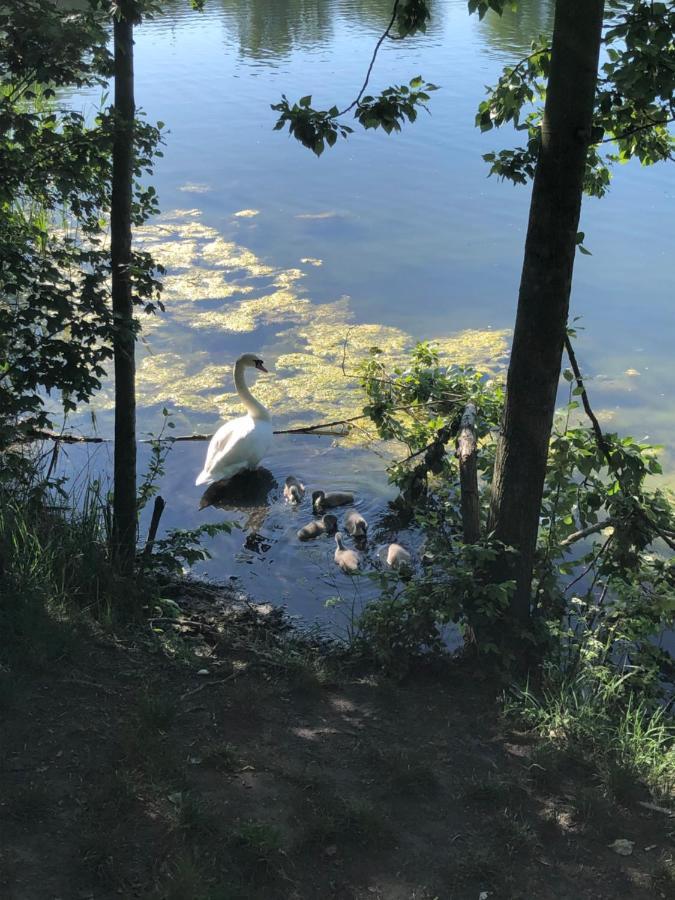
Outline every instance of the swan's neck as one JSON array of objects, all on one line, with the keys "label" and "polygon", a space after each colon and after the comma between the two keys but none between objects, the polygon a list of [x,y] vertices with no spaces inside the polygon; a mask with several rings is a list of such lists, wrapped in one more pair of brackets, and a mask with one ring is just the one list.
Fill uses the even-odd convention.
[{"label": "swan's neck", "polygon": [[269,420],[270,416],[267,410],[251,393],[245,381],[244,374],[244,366],[241,361],[237,361],[234,368],[234,381],[237,392],[243,404],[252,418],[262,420]]}]

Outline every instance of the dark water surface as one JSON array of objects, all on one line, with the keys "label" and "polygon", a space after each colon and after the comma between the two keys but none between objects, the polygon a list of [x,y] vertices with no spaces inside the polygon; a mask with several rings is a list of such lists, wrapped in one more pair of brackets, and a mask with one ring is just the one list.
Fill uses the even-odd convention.
[{"label": "dark water surface", "polygon": [[[431,112],[396,136],[357,132],[318,159],[285,134],[272,131],[275,115],[268,107],[286,93],[291,100],[312,93],[316,106],[345,105],[357,94],[376,39],[388,22],[392,0],[210,0],[200,15],[185,1],[164,4],[168,13],[136,30],[137,101],[151,120],[164,120],[169,131],[155,179],[165,217],[138,234],[167,266],[167,315],[150,323],[139,356],[139,430],[157,431],[164,405],[173,413],[177,432],[212,431],[222,419],[239,414],[229,370],[238,353],[255,350],[275,372],[258,382],[260,397],[271,408],[277,428],[357,413],[360,399],[341,369],[346,343],[347,376],[372,343],[399,357],[414,340],[440,338],[446,360],[504,364],[515,311],[530,191],[489,179],[480,153],[517,144],[519,136],[507,131],[482,135],[473,125],[476,106],[503,66],[527,54],[531,39],[551,28],[551,4],[545,0],[520,0],[521,12],[479,21],[467,14],[465,0],[436,1],[428,34],[384,45],[371,76],[372,92],[420,74],[442,88],[431,97]],[[592,256],[577,259],[571,309],[583,318],[577,353],[591,376],[591,397],[606,426],[672,446],[675,439],[673,408],[673,168],[620,166],[608,198],[585,201],[582,224]],[[309,618],[325,615],[322,602],[341,593],[348,608],[358,588],[333,568],[331,541],[298,546],[294,531],[310,517],[308,508],[292,511],[272,492],[269,508],[244,530],[213,541],[213,561],[197,569],[217,578],[238,577],[242,587],[261,600],[281,602]],[[355,490],[360,508],[375,528],[393,492],[387,484],[382,457],[357,443],[328,438],[279,436],[266,465],[280,486],[290,472],[314,486]],[[168,503],[163,525],[188,528],[226,515],[246,526],[251,512],[196,511],[200,494],[194,483],[206,445],[186,443],[173,448],[161,490]],[[111,434],[110,394],[97,403],[98,432]],[[83,451],[70,449],[69,459],[76,472],[83,467]],[[104,448],[89,463],[97,469],[108,464]],[[88,412],[76,424],[90,433]],[[74,99],[90,107],[97,98]]]}]

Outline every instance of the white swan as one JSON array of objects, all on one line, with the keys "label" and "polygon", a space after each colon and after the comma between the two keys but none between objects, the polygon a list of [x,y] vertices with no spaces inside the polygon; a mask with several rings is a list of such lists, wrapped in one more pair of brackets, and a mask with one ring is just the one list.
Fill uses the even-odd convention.
[{"label": "white swan", "polygon": [[198,476],[195,483],[199,485],[219,480],[227,480],[243,470],[255,468],[268,451],[272,441],[272,427],[268,410],[252,396],[245,382],[244,373],[245,368],[254,368],[264,372],[268,372],[259,356],[253,353],[245,353],[238,358],[234,367],[234,381],[237,392],[248,412],[247,415],[237,418],[221,426],[214,435],[209,445],[203,470]]}]

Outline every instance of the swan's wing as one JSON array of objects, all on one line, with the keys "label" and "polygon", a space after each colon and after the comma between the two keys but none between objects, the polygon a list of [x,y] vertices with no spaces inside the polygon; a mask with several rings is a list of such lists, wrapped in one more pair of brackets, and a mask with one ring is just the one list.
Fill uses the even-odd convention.
[{"label": "swan's wing", "polygon": [[203,484],[229,474],[233,475],[238,468],[244,468],[246,458],[243,445],[254,426],[254,421],[248,416],[242,416],[238,419],[233,419],[220,427],[212,437],[207,451],[203,469],[197,477],[197,484]]},{"label": "swan's wing", "polygon": [[202,484],[208,481],[231,477],[243,469],[255,467],[267,452],[272,440],[272,426],[268,420],[255,420],[248,415],[224,424],[216,433],[212,439],[208,450],[204,468],[196,480],[196,484]]},{"label": "swan's wing", "polygon": [[245,458],[244,449],[241,444],[254,428],[255,423],[250,417],[245,416],[230,421],[222,426],[214,435],[209,445],[203,472],[210,474],[217,470],[220,464],[227,458],[227,465],[243,462]]}]

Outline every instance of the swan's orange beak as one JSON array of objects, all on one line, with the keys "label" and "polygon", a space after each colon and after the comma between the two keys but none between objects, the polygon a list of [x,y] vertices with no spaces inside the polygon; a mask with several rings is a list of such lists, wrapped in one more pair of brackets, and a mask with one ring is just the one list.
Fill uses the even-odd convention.
[{"label": "swan's orange beak", "polygon": [[265,367],[262,360],[256,360],[255,365],[256,368],[264,373],[268,373],[268,371]]}]

